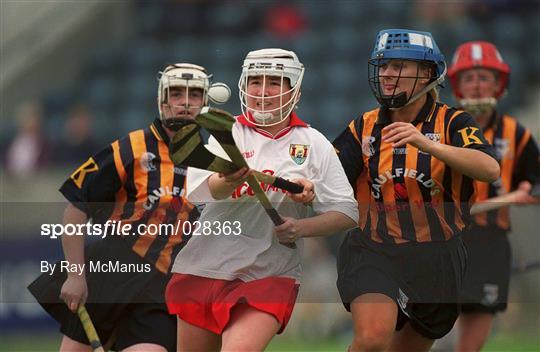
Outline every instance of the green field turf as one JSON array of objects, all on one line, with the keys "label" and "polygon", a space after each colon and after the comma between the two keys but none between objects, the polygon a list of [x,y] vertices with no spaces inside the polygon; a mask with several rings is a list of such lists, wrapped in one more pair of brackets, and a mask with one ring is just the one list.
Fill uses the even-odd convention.
[{"label": "green field turf", "polygon": [[[59,344],[59,336],[54,334],[46,333],[48,334],[29,334],[3,335],[0,339],[0,352],[40,352],[57,351]],[[490,352],[534,352],[540,351],[540,336],[496,335],[490,339],[483,351]],[[345,351],[348,341],[335,341],[331,340],[322,342],[285,339],[276,337],[267,350],[276,352],[303,351]]]}]

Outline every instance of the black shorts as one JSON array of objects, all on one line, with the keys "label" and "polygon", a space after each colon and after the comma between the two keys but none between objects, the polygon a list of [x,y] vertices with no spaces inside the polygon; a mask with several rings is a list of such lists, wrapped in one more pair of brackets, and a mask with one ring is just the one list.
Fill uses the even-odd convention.
[{"label": "black shorts", "polygon": [[506,231],[500,229],[483,227],[473,224],[463,235],[463,240],[466,246],[469,256],[467,268],[462,289],[462,312],[485,312],[493,314],[506,310],[507,306],[511,268],[511,249]]},{"label": "black shorts", "polygon": [[[86,307],[99,335],[101,341],[104,345],[112,336],[113,342],[112,350],[121,350],[138,343],[153,343],[163,346],[169,351],[176,351],[176,317],[168,314],[164,298],[164,291],[170,277],[161,273],[131,250],[121,238],[108,238],[92,244],[86,248],[86,275],[89,295],[87,300]],[[58,264],[53,274],[44,273],[27,287],[44,309],[60,323],[60,331],[65,335],[81,343],[90,344],[76,313],[72,313],[63,301],[59,299],[60,290],[67,276],[67,272],[61,272]],[[89,271],[90,261],[104,265],[110,263],[131,264],[131,271],[125,272],[118,268],[111,267],[114,272],[105,272]]]},{"label": "black shorts", "polygon": [[399,307],[396,327],[399,331],[408,321],[419,334],[431,339],[441,338],[451,330],[460,312],[459,294],[467,257],[466,251],[459,235],[445,242],[407,243],[398,245],[378,243],[361,234],[359,229],[353,229],[347,235],[340,249],[338,260],[338,277],[337,286],[346,309],[350,312],[350,303],[358,296],[368,293],[381,293],[393,299]]}]

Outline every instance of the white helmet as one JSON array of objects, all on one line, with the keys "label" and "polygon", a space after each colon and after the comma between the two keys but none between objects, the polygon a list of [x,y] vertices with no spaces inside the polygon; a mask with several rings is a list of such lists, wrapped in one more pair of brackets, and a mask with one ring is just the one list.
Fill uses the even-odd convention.
[{"label": "white helmet", "polygon": [[[304,72],[304,67],[294,52],[275,48],[268,48],[249,52],[244,61],[242,68],[242,73],[238,84],[240,101],[243,114],[248,117],[250,113],[253,118],[252,122],[258,126],[272,126],[278,124],[287,118],[296,106],[300,97],[300,89]],[[280,98],[280,107],[268,110],[264,110],[260,110],[247,107],[246,97],[256,98],[260,98],[247,93],[247,81],[250,76],[275,76],[280,77],[283,83],[283,78],[289,78],[291,89],[274,96],[260,97],[263,99]],[[287,102],[282,102],[283,96],[292,92],[291,97]]]},{"label": "white helmet", "polygon": [[207,73],[206,68],[194,64],[184,63],[178,63],[167,66],[163,71],[158,72],[158,107],[161,121],[167,128],[176,129],[181,126],[186,122],[182,119],[174,118],[167,118],[164,114],[161,104],[167,104],[169,97],[171,87],[186,87],[186,97],[189,97],[189,88],[202,89],[203,93],[203,106],[194,106],[189,104],[189,98],[185,99],[185,108],[201,108],[208,105],[209,98],[213,103],[220,104],[227,102],[231,95],[229,87],[223,83],[211,83],[212,75]]}]

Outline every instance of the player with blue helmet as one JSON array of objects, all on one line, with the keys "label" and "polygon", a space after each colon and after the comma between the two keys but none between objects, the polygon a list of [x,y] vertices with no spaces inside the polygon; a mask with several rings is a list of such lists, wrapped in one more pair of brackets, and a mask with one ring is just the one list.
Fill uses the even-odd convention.
[{"label": "player with blue helmet", "polygon": [[[410,105],[425,94],[443,83],[447,70],[445,59],[430,33],[416,31],[396,29],[382,31],[378,34],[374,49],[368,62],[369,80],[370,87],[378,102],[384,107],[395,109]],[[391,89],[387,89],[386,80],[380,78],[388,76],[383,74],[390,63],[399,65],[398,73],[395,79],[395,84],[391,84]],[[397,90],[399,86],[408,82],[412,84],[412,91]],[[416,63],[413,70],[407,70],[406,62]]]},{"label": "player with blue helmet", "polygon": [[473,179],[492,183],[500,174],[493,150],[470,115],[439,102],[437,88],[443,82],[447,67],[443,56],[430,33],[404,29],[390,29],[379,32],[374,49],[368,62],[370,88],[381,107],[359,115],[333,143],[349,180],[355,190],[360,212],[359,227],[350,231],[342,244],[338,258],[338,288],[344,305],[352,314],[354,330],[350,351],[428,351],[434,341],[450,331],[459,314],[459,293],[466,261],[466,251],[460,236],[468,222],[468,205],[473,195]]}]

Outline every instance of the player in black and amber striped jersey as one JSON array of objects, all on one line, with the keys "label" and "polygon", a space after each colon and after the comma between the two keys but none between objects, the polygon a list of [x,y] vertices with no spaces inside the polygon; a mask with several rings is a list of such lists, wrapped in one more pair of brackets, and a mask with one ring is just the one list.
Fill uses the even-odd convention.
[{"label": "player in black and amber striped jersey", "polygon": [[[515,119],[496,110],[497,101],[505,94],[509,77],[510,69],[493,43],[482,41],[472,41],[460,45],[454,55],[453,63],[449,70],[449,75],[455,97],[463,108],[471,114],[482,129],[487,140],[494,146],[501,170],[501,178],[495,182],[489,183],[474,181],[475,201],[481,201],[516,190],[521,194],[514,201],[521,203],[535,203],[535,199],[528,194],[533,184],[540,182],[540,162],[538,148],[529,131]],[[469,256],[469,261],[462,289],[462,313],[458,321],[459,337],[456,349],[460,351],[479,351],[484,344],[490,331],[494,315],[505,310],[507,306],[511,264],[511,250],[508,235],[510,228],[509,207],[504,207],[496,210],[476,215],[473,224],[464,232],[463,237]]]},{"label": "player in black and amber striped jersey", "polygon": [[359,228],[349,232],[341,247],[338,259],[338,288],[345,307],[353,313],[354,336],[350,351],[400,350],[427,351],[435,339],[442,337],[451,329],[459,313],[459,289],[465,264],[466,253],[459,235],[467,224],[468,204],[473,192],[473,178],[491,182],[499,176],[499,169],[491,147],[470,115],[437,102],[436,86],[444,80],[446,64],[430,33],[398,29],[380,31],[369,64],[369,78],[371,89],[382,107],[366,113],[351,122],[334,143],[349,180],[355,189],[360,211]]},{"label": "player in black and amber striped jersey", "polygon": [[[410,144],[395,146],[382,138],[393,122],[387,109],[376,109],[364,114],[350,123],[347,129],[336,139],[335,144],[350,181],[354,186],[361,213],[359,225],[365,235],[377,242],[392,243],[444,241],[462,232],[467,222],[469,201],[473,193],[473,180],[454,168],[449,167],[432,153],[420,149]],[[468,114],[434,101],[433,95],[428,94],[424,103],[412,124],[419,134],[435,143],[480,150],[488,150],[489,146]]]},{"label": "player in black and amber striped jersey", "polygon": [[183,221],[195,220],[198,216],[197,209],[188,202],[183,199],[186,168],[175,168],[168,154],[169,136],[159,120],[156,120],[147,128],[131,132],[125,137],[114,142],[106,148],[92,157],[71,175],[60,190],[67,199],[91,218],[94,224],[104,224],[109,221],[111,231],[107,236],[118,236],[120,227],[130,225],[130,233],[121,237],[131,248],[136,253],[162,273],[168,273],[171,262],[171,255],[175,255],[180,249],[179,243],[183,243],[182,232],[158,235],[150,224],[173,224],[175,227]]},{"label": "player in black and amber striped jersey", "polygon": [[[169,157],[169,140],[179,128],[193,120],[210,98],[216,101],[212,95],[211,77],[202,66],[184,63],[167,66],[159,75],[158,102],[160,117],[147,128],[134,131],[113,143],[90,158],[74,172],[59,189],[69,202],[64,214],[64,224],[84,224],[90,219],[94,225],[100,224],[107,237],[84,248],[85,236],[61,236],[65,259],[71,265],[86,265],[81,273],[67,273],[57,269],[51,277],[48,272],[41,276],[28,287],[41,304],[61,325],[63,336],[60,351],[92,351],[75,311],[79,304],[85,303],[101,340],[116,350],[131,348],[148,351],[176,351],[176,318],[168,314],[164,299],[164,291],[170,275],[171,259],[184,245],[193,227],[183,225],[198,218],[198,210],[184,198],[186,168],[175,166]],[[222,93],[218,100],[225,99]]]}]

